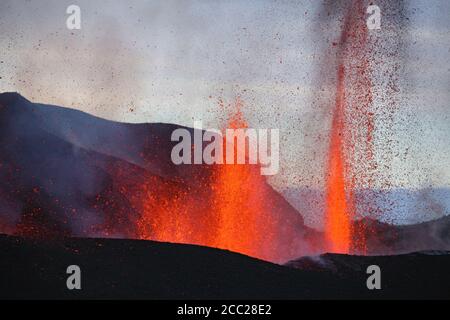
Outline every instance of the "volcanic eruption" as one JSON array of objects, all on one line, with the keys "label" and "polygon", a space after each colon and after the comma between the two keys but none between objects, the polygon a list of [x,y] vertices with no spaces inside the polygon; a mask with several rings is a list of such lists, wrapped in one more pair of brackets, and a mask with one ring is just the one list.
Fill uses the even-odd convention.
[{"label": "volcanic eruption", "polygon": [[[274,262],[283,262],[301,255],[321,252],[321,234],[304,225],[302,216],[268,184],[258,165],[242,164],[212,165],[176,165],[171,162],[170,154],[174,144],[171,140],[171,133],[180,126],[161,124],[123,124],[100,119],[78,111],[33,103],[14,93],[0,94],[2,139],[0,143],[1,205],[6,209],[0,220],[1,232],[35,238],[55,238],[71,236],[129,238],[195,244],[227,249]],[[243,103],[238,101],[226,127],[245,127],[245,121],[240,111]],[[23,130],[23,123],[27,123],[27,131]]]},{"label": "volcanic eruption", "polygon": [[[384,224],[385,220],[366,223],[365,217],[377,218],[374,212],[380,211],[370,198],[380,183],[374,173],[377,169],[374,140],[381,135],[389,136],[389,124],[378,130],[379,118],[390,112],[388,103],[374,103],[376,86],[373,65],[377,62],[373,41],[398,41],[394,35],[384,37],[367,29],[366,24],[368,1],[348,0],[323,3],[326,13],[315,20],[331,19],[340,30],[336,40],[327,44],[329,52],[319,56],[322,60],[317,65],[327,71],[315,85],[328,81],[333,84],[326,89],[332,92],[334,102],[313,111],[315,115],[330,110],[331,122],[325,155],[324,188],[316,191],[320,202],[314,204],[324,216],[324,233],[305,226],[303,216],[314,216],[300,205],[295,208],[261,176],[258,164],[175,165],[169,155],[174,146],[170,133],[183,126],[163,123],[130,124],[105,120],[79,111],[31,102],[16,93],[3,93],[0,98],[0,232],[30,238],[99,237],[151,240],[208,246],[237,252],[269,261],[280,262],[326,251],[349,254],[394,253],[410,249],[445,248],[449,242],[440,235],[447,234],[447,221],[439,228],[437,237],[426,235],[436,228],[434,223],[418,226],[425,241],[419,244],[408,240],[414,239],[415,228]],[[232,110],[222,128],[247,128],[255,119],[244,119],[244,100],[238,99],[231,106]],[[392,85],[385,101],[393,98],[396,85],[393,71],[382,74]],[[321,176],[312,171],[312,175],[300,183],[301,188],[309,188],[309,180],[320,180]],[[293,130],[291,143],[303,147]],[[398,240],[391,236],[397,231],[408,235]],[[299,186],[289,178],[285,186],[295,188]],[[376,146],[385,156],[389,148]],[[200,129],[182,127],[192,133]],[[301,160],[301,169],[310,169]],[[279,87],[289,87],[282,80]],[[291,121],[289,115],[279,120]],[[225,158],[227,141],[223,142]],[[321,38],[325,37],[331,33],[320,33]],[[371,227],[383,232],[372,232]]]},{"label": "volcanic eruption", "polygon": [[[224,137],[222,154],[218,156],[223,157],[222,165],[213,165],[206,177],[196,178],[199,183],[200,190],[189,187],[184,190],[164,191],[165,187],[160,190],[152,183],[144,188],[149,191],[142,197],[132,197],[143,206],[142,215],[138,223],[140,238],[145,239],[171,242],[199,244],[229,250],[272,261],[282,261],[286,255],[293,256],[303,251],[313,252],[320,248],[320,240],[303,236],[304,227],[301,216],[297,213],[290,214],[283,205],[273,198],[274,194],[264,178],[259,172],[259,165],[225,163],[227,144],[233,143],[235,159],[237,155],[237,143],[229,141]],[[229,105],[232,109],[223,129],[246,129],[248,125],[242,113],[243,103],[239,97],[235,103]]]},{"label": "volcanic eruption", "polygon": [[326,180],[326,207],[325,234],[330,252],[347,253],[354,251],[365,253],[365,231],[362,224],[352,222],[356,217],[355,190],[361,186],[372,187],[371,174],[375,165],[373,147],[374,113],[371,109],[372,99],[372,92],[370,76],[370,53],[368,49],[368,29],[366,25],[364,1],[351,1],[346,10],[339,41],[333,45],[337,48],[336,59],[337,71],[335,97],[331,127]]}]

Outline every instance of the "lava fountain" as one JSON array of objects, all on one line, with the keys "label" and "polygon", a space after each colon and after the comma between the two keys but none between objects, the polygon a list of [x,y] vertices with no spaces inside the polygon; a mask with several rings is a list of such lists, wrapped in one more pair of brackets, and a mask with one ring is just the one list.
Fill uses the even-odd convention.
[{"label": "lava fountain", "polygon": [[[197,183],[193,186],[183,181],[169,181],[156,177],[148,177],[126,197],[134,203],[137,211],[141,213],[137,223],[137,238],[170,242],[196,244],[228,250],[271,261],[280,262],[303,254],[302,233],[303,222],[300,215],[279,198],[260,173],[260,166],[253,164],[237,164],[237,142],[240,138],[239,133],[234,136],[235,141],[228,141],[223,134],[222,164],[216,164],[202,168],[207,174],[201,178],[192,176]],[[242,112],[243,102],[238,98],[235,103],[228,105],[232,110],[227,110],[228,115],[223,129],[244,129],[249,128]],[[234,163],[226,162],[228,147],[232,142],[234,146]],[[247,142],[246,151],[250,147]]]},{"label": "lava fountain", "polygon": [[[241,252],[253,256],[259,256],[263,255],[270,259],[274,259],[274,254],[264,250],[271,241],[271,237],[274,233],[273,228],[276,222],[273,217],[268,216],[265,208],[261,205],[265,198],[264,178],[258,172],[258,167],[242,164],[237,164],[237,141],[228,141],[224,138],[223,160],[225,163],[226,153],[226,144],[232,143],[234,147],[234,164],[226,164],[217,168],[217,176],[212,185],[214,192],[214,210],[217,215],[218,225],[215,247]],[[242,112],[243,103],[238,97],[226,125],[230,129],[247,129],[248,125]],[[273,226],[262,221],[273,220]]]},{"label": "lava fountain", "polygon": [[331,128],[326,181],[326,210],[325,229],[328,251],[347,254],[357,250],[360,254],[365,252],[365,231],[363,225],[355,221],[356,215],[355,191],[360,186],[372,186],[371,173],[375,167],[373,147],[374,116],[370,109],[372,104],[372,95],[369,64],[368,41],[368,31],[365,22],[365,8],[362,1],[354,0],[348,7],[337,48],[337,74],[335,98]]},{"label": "lava fountain", "polygon": [[343,79],[344,75],[344,68],[340,64],[338,72],[338,84],[335,108],[332,123],[331,135],[329,151],[327,188],[326,205],[327,210],[326,215],[326,223],[325,227],[327,243],[329,244],[329,250],[333,252],[344,253],[349,253],[351,240],[351,215],[349,211],[350,207],[347,201],[345,173],[347,164],[345,160],[343,140],[344,128],[344,111],[345,99]]}]

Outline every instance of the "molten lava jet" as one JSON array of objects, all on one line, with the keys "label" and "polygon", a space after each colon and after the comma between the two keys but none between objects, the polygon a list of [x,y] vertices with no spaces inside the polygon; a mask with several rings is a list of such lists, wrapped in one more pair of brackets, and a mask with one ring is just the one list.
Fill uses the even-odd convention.
[{"label": "molten lava jet", "polygon": [[350,207],[347,203],[346,184],[345,178],[346,166],[343,141],[344,127],[344,113],[345,97],[343,80],[344,72],[342,64],[338,71],[338,83],[335,108],[332,122],[331,137],[329,151],[327,186],[326,205],[327,210],[326,215],[326,223],[325,227],[326,233],[326,239],[329,245],[329,251],[339,253],[349,253],[351,240],[351,215],[349,211]]},{"label": "molten lava jet", "polygon": [[[135,238],[180,243],[196,244],[224,249],[271,261],[280,262],[301,255],[306,245],[303,238],[304,227],[302,217],[279,196],[267,183],[264,176],[260,174],[260,165],[238,164],[234,163],[207,165],[200,167],[203,174],[191,176],[190,180],[166,180],[156,176],[130,178],[130,169],[124,170],[128,173],[116,179],[123,185],[127,178],[131,182],[124,187],[125,197],[129,199],[139,216],[137,220]],[[247,124],[241,111],[242,103],[238,98],[236,103],[230,106],[234,109],[225,127],[229,129],[247,128]],[[223,135],[223,158],[225,163],[227,146],[226,135]],[[237,143],[234,143],[234,154],[237,158]],[[116,176],[121,170],[115,170]],[[136,180],[142,181],[136,185]]]},{"label": "molten lava jet", "polygon": [[325,233],[329,252],[348,253],[354,252],[365,253],[365,228],[361,223],[357,222],[355,196],[357,188],[370,187],[373,183],[371,173],[375,167],[373,145],[374,116],[370,109],[372,102],[372,96],[368,52],[368,32],[364,17],[365,9],[362,1],[354,0],[348,8],[337,48],[337,78],[334,109],[331,128],[326,181],[326,194]]},{"label": "molten lava jet", "polygon": [[[271,242],[270,237],[274,234],[273,226],[263,222],[268,219],[272,220],[273,217],[268,216],[262,204],[265,198],[264,178],[258,172],[254,166],[242,164],[227,164],[217,168],[217,179],[211,183],[214,191],[214,196],[213,205],[218,225],[214,246],[220,248],[243,253],[252,256],[265,256],[271,260],[275,258],[272,253],[271,257],[268,252],[262,252]],[[227,124],[227,128],[234,129],[244,129],[249,127],[243,116],[242,111],[242,101],[238,98],[235,105],[235,109]],[[225,163],[226,153],[226,144],[234,142],[228,141],[224,138],[223,158]],[[237,163],[237,143],[234,143],[234,153],[235,159],[234,163]]]}]

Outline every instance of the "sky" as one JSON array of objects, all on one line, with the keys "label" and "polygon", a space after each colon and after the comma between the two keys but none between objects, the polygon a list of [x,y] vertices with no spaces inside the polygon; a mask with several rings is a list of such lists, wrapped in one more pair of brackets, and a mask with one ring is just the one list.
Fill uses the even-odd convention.
[{"label": "sky", "polygon": [[[324,22],[319,17],[322,1],[253,1],[249,0],[197,1],[112,1],[0,0],[0,92],[16,91],[32,101],[75,108],[104,118],[126,122],[165,122],[193,126],[194,120],[202,120],[206,128],[222,127],[224,116],[220,103],[233,104],[238,97],[244,102],[243,112],[251,128],[280,128],[280,173],[269,180],[277,190],[324,187],[324,168],[332,108],[317,104],[317,96],[332,100],[333,91],[321,91],[317,85],[317,76],[326,48],[339,37],[341,19]],[[372,36],[385,43],[392,39],[390,33],[402,33],[403,39],[401,56],[391,48],[377,50],[379,61],[395,60],[401,68],[397,83],[399,90],[393,128],[388,138],[395,141],[387,170],[380,169],[380,176],[389,181],[389,187],[414,189],[450,187],[450,110],[449,99],[450,77],[450,3],[446,0],[406,0],[407,24],[383,30]],[[374,101],[383,110],[384,71],[388,71],[392,64],[376,65],[371,68],[382,70],[373,80],[375,96]],[[66,26],[66,7],[76,3],[81,9],[81,30],[69,30]],[[380,0],[382,19],[389,16],[389,6],[382,6],[387,0]],[[377,153],[383,155],[383,139],[379,140]],[[379,126],[380,137],[384,136],[382,120]]]}]

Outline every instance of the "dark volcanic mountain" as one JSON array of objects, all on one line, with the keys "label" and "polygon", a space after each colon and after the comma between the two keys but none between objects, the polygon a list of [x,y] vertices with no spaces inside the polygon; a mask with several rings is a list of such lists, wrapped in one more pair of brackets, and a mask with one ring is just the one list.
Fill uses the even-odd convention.
[{"label": "dark volcanic mountain", "polygon": [[[274,261],[283,261],[320,250],[321,241],[317,232],[304,226],[302,216],[265,182],[256,165],[237,169],[216,165],[174,165],[169,157],[176,142],[171,142],[171,133],[180,126],[165,124],[126,124],[101,119],[79,111],[53,106],[32,103],[16,93],[3,93],[0,97],[0,232],[44,239],[67,236],[131,238],[190,243],[219,247]],[[225,184],[239,179],[239,189],[230,193]],[[223,211],[224,207],[229,209],[240,208],[232,220]]]},{"label": "dark volcanic mountain", "polygon": [[[223,250],[190,245],[161,243],[150,241],[107,239],[66,239],[59,242],[37,241],[0,235],[0,299],[7,299],[176,299],[406,299],[450,299],[450,272],[450,254],[446,252],[428,252],[394,256],[369,257],[328,254],[311,258],[306,257],[289,263],[290,267],[278,265]],[[72,264],[81,268],[81,290],[68,290],[66,286],[66,268]],[[366,284],[367,277],[366,268],[374,263],[381,268],[381,290],[368,290]]]},{"label": "dark volcanic mountain", "polygon": [[[302,215],[268,184],[257,166],[234,167],[215,165],[173,165],[170,155],[175,142],[171,142],[171,133],[180,126],[168,124],[127,124],[105,120],[71,109],[32,103],[16,93],[0,93],[0,232],[34,238],[47,239],[66,237],[111,237],[197,244],[225,249],[276,262],[284,262],[306,255],[313,255],[324,252],[325,244],[323,234],[304,225]],[[450,216],[432,221],[410,226],[395,226],[368,219],[358,222],[367,226],[366,242],[367,254],[395,254],[423,250],[450,250]],[[185,128],[192,133],[195,129]]]}]

